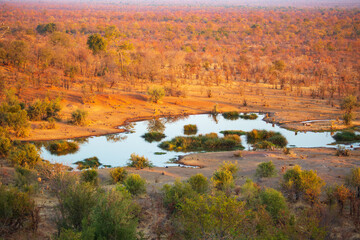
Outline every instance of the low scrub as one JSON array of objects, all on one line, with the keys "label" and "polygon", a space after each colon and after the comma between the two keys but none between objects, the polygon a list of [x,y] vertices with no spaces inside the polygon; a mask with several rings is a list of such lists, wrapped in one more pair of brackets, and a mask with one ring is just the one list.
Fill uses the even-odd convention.
[{"label": "low scrub", "polygon": [[209,188],[209,182],[207,178],[202,174],[197,174],[190,177],[187,182],[191,185],[192,189],[198,193],[202,194],[207,192]]},{"label": "low scrub", "polygon": [[360,135],[355,134],[354,132],[348,131],[342,131],[344,132],[339,132],[334,135],[333,138],[338,142],[351,142],[360,141]]},{"label": "low scrub", "polygon": [[125,188],[133,195],[138,195],[142,194],[146,192],[146,180],[142,178],[141,177],[140,175],[136,174],[131,174],[125,179],[124,184]]},{"label": "low scrub", "polygon": [[88,113],[86,111],[79,109],[75,110],[77,111],[72,112],[72,118],[71,122],[75,125],[83,126],[87,124],[87,119]]},{"label": "low scrub", "polygon": [[90,157],[92,158],[87,158],[81,161],[74,162],[79,166],[77,167],[79,170],[90,169],[96,169],[100,166],[102,165],[97,157]]},{"label": "low scrub", "polygon": [[224,130],[226,131],[221,131],[219,132],[226,136],[227,135],[236,135],[240,136],[248,134],[247,133],[247,132],[240,130]]},{"label": "low scrub", "polygon": [[258,142],[253,146],[257,149],[273,149],[277,146],[271,142],[265,140],[265,141]]},{"label": "low scrub", "polygon": [[257,167],[256,172],[256,176],[261,178],[266,177],[273,177],[277,175],[277,172],[275,166],[272,161],[268,161],[270,162],[266,162],[260,163]]},{"label": "low scrub", "polygon": [[247,120],[254,120],[258,118],[258,115],[254,113],[250,114],[249,115],[247,114],[239,115],[240,118]]},{"label": "low scrub", "polygon": [[[257,130],[255,129],[247,133],[247,139],[248,143],[253,144],[255,144],[259,142],[267,141],[273,144],[277,147],[286,147],[287,143],[288,143],[285,137],[280,134],[282,133],[277,132],[262,130]],[[265,142],[264,147],[258,146],[258,148],[268,148],[265,146],[269,146],[270,145],[266,143]]]},{"label": "low scrub", "polygon": [[51,154],[57,155],[59,156],[77,152],[79,149],[79,144],[75,142],[72,142],[60,140],[61,141],[56,141],[51,143],[47,146],[47,150],[50,151]]},{"label": "low scrub", "polygon": [[149,132],[147,133],[146,133],[142,136],[146,141],[152,143],[150,142],[157,141],[155,142],[161,141],[164,137],[165,139],[166,135],[160,132]]},{"label": "low scrub", "polygon": [[350,150],[345,148],[346,147],[340,146],[339,145],[336,152],[336,156],[350,156]]},{"label": "low scrub", "polygon": [[187,135],[194,135],[196,134],[198,130],[196,125],[190,124],[186,125],[184,127],[184,134]]},{"label": "low scrub", "polygon": [[127,173],[126,169],[121,167],[116,167],[118,168],[115,168],[111,170],[110,171],[110,175],[114,183],[123,183],[126,178],[128,173]]},{"label": "low scrub", "polygon": [[219,138],[216,133],[210,133],[210,134],[188,137],[176,137],[169,141],[165,141],[160,144],[159,147],[166,150],[173,151],[189,152],[190,151],[214,151],[229,150],[242,149],[243,147],[241,144],[240,138],[236,135],[228,135],[223,138]]},{"label": "low scrub", "polygon": [[232,112],[225,112],[221,115],[226,119],[231,120],[235,120],[239,119],[240,115],[239,112],[235,111],[230,111]]},{"label": "low scrub", "polygon": [[98,176],[98,172],[94,169],[89,169],[91,170],[86,170],[81,173],[81,180],[84,182],[89,183],[93,185],[97,186],[99,181]]},{"label": "low scrub", "polygon": [[142,169],[146,167],[153,167],[152,163],[146,158],[144,156],[140,156],[134,153],[132,154],[131,155],[129,161],[127,165],[130,167],[135,167],[137,169]]},{"label": "low scrub", "polygon": [[19,147],[14,148],[11,152],[9,156],[9,160],[14,164],[23,167],[33,168],[37,164],[41,161],[41,159],[38,151],[35,145],[27,143],[27,144],[20,145]]}]

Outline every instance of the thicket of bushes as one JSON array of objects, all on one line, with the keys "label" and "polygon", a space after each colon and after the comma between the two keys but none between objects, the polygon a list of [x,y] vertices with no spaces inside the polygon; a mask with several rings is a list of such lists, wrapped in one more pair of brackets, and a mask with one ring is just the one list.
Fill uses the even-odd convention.
[{"label": "thicket of bushes", "polygon": [[54,141],[47,145],[46,149],[52,153],[50,154],[61,155],[65,155],[70,153],[74,153],[78,151],[79,149],[79,145],[77,142],[60,140],[58,141]]},{"label": "thicket of bushes", "polygon": [[167,136],[164,136],[166,135],[160,132],[149,132],[147,133],[146,133],[142,136],[146,141],[152,143],[150,142],[156,141],[160,141]]},{"label": "thicket of bushes", "polygon": [[255,146],[259,148],[270,148],[275,146],[276,147],[286,147],[287,143],[288,143],[285,137],[281,135],[281,133],[271,131],[261,130],[257,130],[255,129],[247,133],[247,139],[248,143],[252,144],[256,144]]}]

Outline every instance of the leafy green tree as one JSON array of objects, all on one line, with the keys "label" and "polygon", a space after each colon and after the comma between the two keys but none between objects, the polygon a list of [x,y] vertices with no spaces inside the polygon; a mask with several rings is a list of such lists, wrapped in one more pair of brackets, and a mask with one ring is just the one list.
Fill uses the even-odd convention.
[{"label": "leafy green tree", "polygon": [[355,188],[356,188],[357,193],[357,197],[360,198],[360,167],[356,168],[353,168],[351,171],[350,175],[349,175],[347,180],[349,185]]},{"label": "leafy green tree", "polygon": [[82,239],[111,239],[118,240],[122,239],[137,240],[137,233],[136,231],[138,223],[137,216],[139,212],[139,207],[132,201],[131,196],[127,191],[120,188],[117,188],[101,196],[94,207],[89,217],[84,219],[84,225],[82,235]]},{"label": "leafy green tree", "polygon": [[57,27],[55,23],[50,23],[46,24],[39,24],[36,29],[36,31],[40,34],[52,33],[56,31],[57,31]]},{"label": "leafy green tree", "polygon": [[162,99],[165,95],[165,91],[163,87],[155,86],[148,89],[148,94],[150,98],[149,100],[152,102],[157,103],[158,103],[158,101]]},{"label": "leafy green tree", "polygon": [[36,164],[40,162],[41,160],[39,153],[37,149],[34,144],[32,144],[26,143],[12,150],[8,159],[16,165],[18,165],[24,167],[34,168]]},{"label": "leafy green tree", "polygon": [[342,100],[341,107],[344,111],[344,116],[343,114],[344,121],[346,125],[350,125],[354,117],[353,112],[354,108],[358,106],[357,99],[355,96],[351,95],[349,95]]},{"label": "leafy green tree", "polygon": [[288,209],[285,198],[284,197],[281,192],[271,188],[268,188],[263,191],[261,191],[260,196],[261,202],[264,206],[265,204],[265,209],[268,211],[275,221],[277,221],[282,217],[280,216],[285,213],[289,210]]},{"label": "leafy green tree", "polygon": [[105,51],[107,45],[106,41],[100,34],[96,33],[94,34],[93,34],[88,37],[87,44],[89,48],[89,49],[93,51],[93,54],[97,54],[103,51]]},{"label": "leafy green tree", "polygon": [[176,179],[173,185],[165,184],[162,189],[162,190],[164,197],[163,196],[164,205],[172,212],[174,212],[180,209],[182,204],[185,200],[187,198],[189,199],[195,197],[196,193],[192,187],[188,182],[182,182],[178,179]]},{"label": "leafy green tree", "polygon": [[27,42],[26,42],[22,40],[13,40],[15,41],[11,42],[9,47],[7,51],[7,54],[8,58],[13,65],[20,67],[25,66],[25,65],[28,60],[29,48]]},{"label": "leafy green tree", "polygon": [[194,175],[189,178],[187,182],[191,185],[192,189],[196,191],[196,192],[201,194],[207,192],[209,188],[209,182],[207,178],[202,174],[199,173],[199,174]]}]

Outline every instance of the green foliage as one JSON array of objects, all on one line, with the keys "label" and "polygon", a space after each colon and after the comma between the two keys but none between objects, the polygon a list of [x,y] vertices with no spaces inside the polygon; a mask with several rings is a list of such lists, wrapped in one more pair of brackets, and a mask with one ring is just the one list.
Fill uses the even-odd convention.
[{"label": "green foliage", "polygon": [[240,118],[247,120],[254,120],[258,118],[258,115],[254,113],[250,114],[249,115],[247,114],[239,115]]},{"label": "green foliage", "polygon": [[347,178],[348,185],[349,185],[357,189],[357,197],[360,198],[360,167],[356,168],[354,168],[352,169],[350,174]]},{"label": "green foliage", "polygon": [[98,167],[102,165],[97,157],[90,157],[92,158],[87,158],[81,161],[78,161],[73,164],[77,164],[78,166],[77,168],[80,170],[88,169],[90,168],[97,169]]},{"label": "green foliage", "polygon": [[189,199],[193,198],[196,194],[196,193],[192,187],[188,182],[182,182],[178,179],[176,179],[173,185],[165,184],[162,189],[163,195],[164,195],[163,200],[166,207],[172,212],[176,211],[180,209],[181,209],[181,204],[186,200],[184,199]]},{"label": "green foliage", "polygon": [[33,217],[35,213],[35,206],[34,201],[30,199],[29,193],[23,193],[14,188],[8,188],[0,184],[0,236],[4,236],[6,234],[13,233],[19,229],[23,227],[34,226],[35,222]]},{"label": "green foliage", "polygon": [[226,119],[231,120],[235,120],[239,119],[240,115],[239,112],[235,111],[231,111],[233,112],[225,112],[221,115]]},{"label": "green foliage", "polygon": [[79,149],[79,144],[76,142],[72,142],[61,140],[57,141],[55,141],[50,143],[46,148],[47,148],[47,150],[51,152],[51,154],[57,155],[59,156],[77,152]]},{"label": "green foliage", "polygon": [[184,134],[187,135],[192,135],[196,134],[198,130],[196,125],[192,124],[187,124],[189,125],[184,125]]},{"label": "green foliage", "polygon": [[226,171],[230,172],[234,179],[235,177],[236,179],[236,175],[239,170],[238,166],[236,164],[229,162],[225,162],[225,161],[220,165],[219,170],[222,171]]},{"label": "green foliage", "polygon": [[239,149],[243,148],[240,141],[240,138],[230,137],[219,138],[216,133],[211,133],[209,134],[196,136],[186,137],[176,137],[169,141],[165,141],[160,144],[159,147],[166,150],[173,151],[180,151],[184,152],[193,151],[213,151],[230,150]]},{"label": "green foliage", "polygon": [[233,175],[230,171],[224,170],[218,170],[214,172],[212,177],[211,180],[213,183],[215,188],[219,190],[225,191],[229,191],[230,189],[234,187],[234,179]]},{"label": "green foliage", "polygon": [[160,141],[167,136],[164,136],[166,135],[160,132],[149,132],[147,133],[146,133],[142,136],[146,141],[152,143],[150,142],[156,141]]},{"label": "green foliage", "polygon": [[81,240],[81,232],[78,232],[71,229],[62,229],[60,232],[59,236],[54,239],[58,240]]},{"label": "green foliage", "polygon": [[246,179],[246,183],[241,186],[241,195],[244,199],[249,207],[254,208],[258,207],[258,206],[260,203],[259,197],[260,191],[260,187],[250,179]]},{"label": "green foliage", "polygon": [[61,111],[60,100],[59,98],[52,100],[50,100],[46,98],[46,99],[42,100],[38,100],[33,103],[33,104],[28,106],[27,111],[30,120],[46,120],[50,118],[54,118],[58,117],[59,112]]},{"label": "green foliage", "polygon": [[246,239],[248,235],[247,234],[251,231],[249,228],[250,212],[244,208],[244,203],[239,201],[235,198],[226,196],[223,194],[218,195],[219,196],[203,195],[197,196],[193,198],[187,198],[181,205],[181,210],[178,214],[179,218],[176,218],[182,228],[178,229],[186,239]]},{"label": "green foliage", "polygon": [[343,115],[344,123],[347,125],[351,125],[352,122],[354,118],[354,114],[351,112],[345,112]]},{"label": "green foliage", "polygon": [[57,218],[57,223],[59,230],[63,228],[68,229],[72,229],[80,231],[82,228],[82,222],[84,218],[88,218],[92,208],[95,206],[98,199],[98,193],[96,189],[93,185],[86,183],[87,184],[71,182],[73,183],[66,185],[66,187],[59,189],[58,195],[59,204],[57,207],[58,211]]},{"label": "green foliage", "polygon": [[136,231],[138,222],[137,217],[139,210],[138,206],[133,202],[129,193],[120,189],[113,189],[113,190],[102,195],[97,202],[90,215],[89,218],[85,218],[83,222],[84,227],[83,228],[82,239],[122,239],[137,240]]},{"label": "green foliage", "polygon": [[9,153],[11,149],[12,145],[12,142],[11,141],[7,136],[0,134],[0,157],[6,157]]},{"label": "green foliage", "polygon": [[264,206],[265,204],[265,209],[268,211],[275,221],[278,221],[281,217],[282,215],[288,211],[288,208],[284,197],[281,192],[271,188],[268,188],[263,191],[260,192],[260,196],[261,202]]},{"label": "green foliage", "polygon": [[22,107],[22,105],[14,94],[13,92],[8,92],[6,96],[6,101],[4,102],[0,105],[0,126],[6,129],[14,131],[16,137],[24,137],[28,135],[28,130],[30,125],[29,125],[27,113]]},{"label": "green foliage", "polygon": [[96,186],[96,184],[97,186],[99,181],[98,177],[98,173],[97,170],[93,169],[89,169],[91,170],[86,170],[81,173],[81,180],[86,183],[89,183]]},{"label": "green foliage", "polygon": [[77,109],[76,111],[72,112],[72,123],[76,125],[83,126],[87,124],[87,118],[88,114],[85,110]]},{"label": "green foliage", "polygon": [[257,167],[256,172],[256,176],[261,178],[264,177],[273,177],[277,175],[277,172],[275,166],[272,161],[268,161],[270,162],[266,162],[260,163]]},{"label": "green foliage", "polygon": [[14,149],[10,152],[9,159],[13,164],[18,165],[24,167],[33,168],[36,164],[40,162],[41,159],[38,151],[36,147],[32,144],[27,143],[21,145]]},{"label": "green foliage", "polygon": [[36,192],[38,188],[37,177],[36,171],[25,168],[19,166],[15,168],[15,174],[14,178],[15,182],[15,186],[22,191],[27,193],[32,194]]},{"label": "green foliage", "polygon": [[319,196],[321,192],[321,188],[325,185],[324,181],[317,175],[317,173],[311,170],[302,170],[300,166],[296,165],[293,169],[288,170],[284,175],[284,179],[283,186],[288,192],[290,198],[292,198],[292,195],[295,194],[295,200],[298,200],[301,194],[304,194],[305,200],[306,200],[313,204],[318,201]]},{"label": "green foliage", "polygon": [[271,142],[265,140],[263,141],[262,141],[255,143],[254,147],[257,149],[273,149],[277,146]]},{"label": "green foliage", "polygon": [[240,136],[248,134],[244,131],[240,130],[224,130],[226,131],[221,131],[219,132],[225,135],[236,135]]},{"label": "green foliage", "polygon": [[93,51],[93,54],[97,54],[103,51],[105,51],[107,45],[106,41],[100,34],[96,33],[94,34],[93,34],[88,37],[87,44],[89,48],[89,49]]},{"label": "green foliage", "polygon": [[121,167],[116,167],[118,168],[115,168],[111,170],[110,171],[110,175],[114,183],[123,183],[126,178],[128,173],[127,173],[126,169]]},{"label": "green foliage", "polygon": [[55,23],[50,23],[46,24],[40,24],[36,27],[36,31],[40,34],[52,33],[56,31],[57,31],[57,27]]},{"label": "green foliage", "polygon": [[337,142],[351,142],[360,141],[360,135],[355,134],[355,132],[349,131],[345,131],[341,132],[337,132],[333,137]]},{"label": "green foliage", "polygon": [[[288,143],[285,137],[281,135],[281,133],[271,131],[261,130],[257,130],[255,129],[247,133],[247,139],[248,143],[253,144],[260,142],[268,141],[278,147],[285,147]],[[260,143],[258,147],[262,147],[260,146],[267,147],[271,145],[272,144],[266,143]]]},{"label": "green foliage", "polygon": [[165,95],[165,91],[163,87],[158,86],[154,86],[150,88],[149,87],[147,94],[148,92],[149,98],[149,99],[151,102],[158,103],[158,101],[162,99]]},{"label": "green foliage", "polygon": [[187,182],[190,184],[193,190],[200,194],[206,193],[208,191],[209,187],[209,182],[207,178],[202,174],[199,173],[199,174],[194,175],[189,178]]},{"label": "green foliage", "polygon": [[125,188],[133,195],[138,195],[142,194],[146,192],[146,180],[142,178],[141,177],[140,175],[136,174],[131,174],[125,179],[124,184]]},{"label": "green foliage", "polygon": [[144,156],[140,156],[134,153],[132,154],[131,155],[129,161],[127,165],[130,167],[135,167],[137,169],[142,169],[146,167],[153,167],[152,163],[146,158]]}]

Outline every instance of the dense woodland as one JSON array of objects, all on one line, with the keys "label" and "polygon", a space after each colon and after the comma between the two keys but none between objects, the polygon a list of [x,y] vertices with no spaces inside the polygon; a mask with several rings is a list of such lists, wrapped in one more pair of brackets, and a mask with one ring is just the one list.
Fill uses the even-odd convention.
[{"label": "dense woodland", "polygon": [[[270,8],[254,8],[240,7],[236,8],[156,7],[107,6],[63,5],[21,5],[3,4],[1,12],[1,29],[0,56],[2,85],[16,85],[18,95],[25,87],[35,87],[54,86],[70,90],[78,82],[86,92],[100,92],[107,88],[117,88],[121,82],[126,84],[123,90],[131,90],[148,83],[159,83],[174,86],[178,86],[186,84],[212,86],[231,84],[241,80],[259,83],[267,83],[276,88],[292,91],[299,96],[305,94],[322,98],[339,98],[350,94],[358,95],[360,88],[359,74],[360,26],[360,13],[358,9]],[[99,46],[91,46],[90,37],[97,37]]]}]

